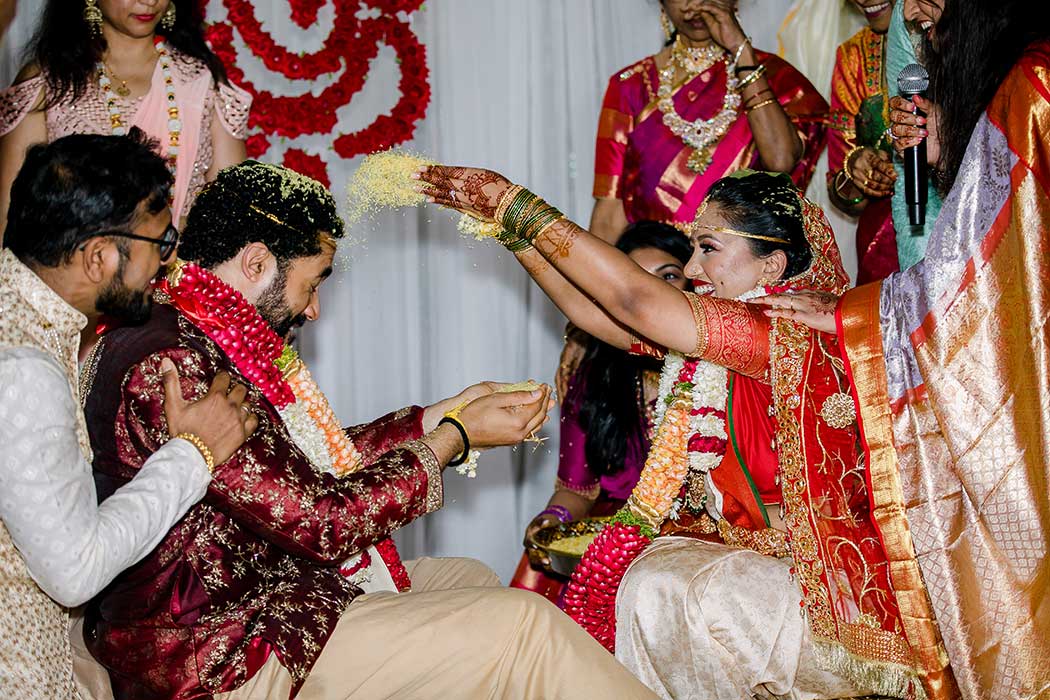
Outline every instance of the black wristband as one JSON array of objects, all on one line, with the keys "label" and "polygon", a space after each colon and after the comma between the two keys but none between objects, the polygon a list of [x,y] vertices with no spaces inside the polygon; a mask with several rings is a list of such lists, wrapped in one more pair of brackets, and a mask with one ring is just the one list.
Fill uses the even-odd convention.
[{"label": "black wristband", "polygon": [[741,65],[734,68],[734,75],[740,75],[741,73],[753,71],[757,70],[760,67],[757,65]]},{"label": "black wristband", "polygon": [[466,430],[460,421],[455,418],[448,416],[444,416],[439,422],[439,426],[446,423],[455,427],[460,434],[464,446],[462,453],[448,462],[446,466],[458,466],[464,463],[468,457],[470,450],[470,442]]}]

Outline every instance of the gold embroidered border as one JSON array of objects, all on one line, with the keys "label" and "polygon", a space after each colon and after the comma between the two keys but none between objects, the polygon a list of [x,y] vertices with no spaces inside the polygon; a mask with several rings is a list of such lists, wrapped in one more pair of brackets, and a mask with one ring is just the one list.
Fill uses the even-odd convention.
[{"label": "gold embroidered border", "polygon": [[707,348],[708,343],[707,326],[707,314],[703,307],[703,303],[700,296],[694,293],[684,291],[683,293],[690,305],[696,330],[696,344],[689,357],[702,357]]},{"label": "gold embroidered border", "polygon": [[587,487],[581,487],[570,484],[559,477],[555,479],[555,489],[558,490],[570,492],[588,499],[593,500],[597,499],[600,494],[600,482]]},{"label": "gold embroidered border", "polygon": [[889,573],[905,634],[922,672],[926,693],[933,700],[955,697],[957,688],[918,564],[904,506],[904,499],[893,436],[891,409],[889,403],[879,312],[881,284],[870,284],[848,291],[842,298],[839,311],[844,359],[848,364],[856,396],[869,473],[872,517],[878,527],[889,566]]},{"label": "gold embroidered border", "polygon": [[434,453],[426,443],[418,439],[405,442],[400,447],[412,452],[427,472],[427,492],[425,501],[426,513],[431,513],[440,509],[443,504],[443,488],[442,469]]},{"label": "gold embroidered border", "polygon": [[731,525],[722,517],[717,522],[717,527],[719,534],[727,545],[751,550],[763,555],[779,558],[786,558],[791,557],[791,551],[785,532],[772,528],[764,528],[760,530],[753,530]]},{"label": "gold embroidered border", "polygon": [[884,641],[874,645],[871,637],[852,634],[835,619],[829,592],[823,577],[826,573],[813,523],[810,518],[807,464],[801,422],[799,418],[801,397],[798,392],[799,386],[804,386],[808,372],[807,357],[812,339],[808,329],[786,320],[777,320],[773,324],[770,336],[770,346],[774,404],[777,418],[776,444],[781,472],[781,489],[784,501],[785,520],[791,539],[791,552],[811,630],[815,640],[829,640],[826,649],[835,653],[828,666],[858,684],[878,681],[878,687],[893,688],[919,685],[911,682],[915,677],[914,669],[896,664],[900,647],[887,648]]}]

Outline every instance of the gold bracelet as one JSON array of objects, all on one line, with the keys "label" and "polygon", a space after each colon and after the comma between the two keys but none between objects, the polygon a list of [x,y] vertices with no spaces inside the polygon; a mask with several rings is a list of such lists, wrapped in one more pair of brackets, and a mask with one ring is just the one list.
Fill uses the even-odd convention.
[{"label": "gold bracelet", "polygon": [[211,451],[200,437],[193,433],[184,432],[176,435],[171,439],[182,439],[192,444],[199,452],[205,461],[209,473],[213,473],[215,468],[214,458]]},{"label": "gold bracelet", "polygon": [[765,74],[766,70],[766,66],[763,64],[759,64],[757,68],[749,73],[746,77],[739,82],[738,86],[738,90],[742,92],[745,88],[755,82]]},{"label": "gold bracelet", "polygon": [[856,184],[851,172],[850,171],[850,160],[856,153],[865,149],[865,146],[858,145],[853,147],[850,151],[848,151],[843,161],[843,167],[842,171],[850,182]]},{"label": "gold bracelet", "polygon": [[769,105],[778,103],[775,98],[770,98],[746,109],[746,114],[750,114],[756,110]]},{"label": "gold bracelet", "polygon": [[508,207],[516,196],[524,187],[520,185],[512,185],[504,194],[500,200],[494,215],[494,219],[497,223],[501,223]]}]

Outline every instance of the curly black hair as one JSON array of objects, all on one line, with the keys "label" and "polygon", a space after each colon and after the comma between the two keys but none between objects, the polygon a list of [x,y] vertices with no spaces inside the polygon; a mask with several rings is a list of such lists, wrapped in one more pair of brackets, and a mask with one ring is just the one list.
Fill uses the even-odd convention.
[{"label": "curly black hair", "polygon": [[206,185],[191,208],[179,247],[179,257],[210,269],[231,259],[248,244],[254,242],[263,242],[281,264],[297,258],[314,256],[321,252],[321,233],[336,239],[344,236],[344,226],[331,193],[319,182],[284,167],[248,160],[220,171],[215,181]]},{"label": "curly black hair", "polygon": [[[66,101],[75,101],[82,96],[89,82],[94,78],[96,65],[101,59],[106,48],[106,40],[94,34],[83,16],[83,2],[72,3],[67,0],[47,0],[37,29],[26,52],[26,61],[36,64],[46,78],[48,88],[45,109]],[[204,20],[203,9],[199,0],[179,0],[173,29],[158,31],[170,46],[184,54],[202,61],[210,71],[216,83],[228,83],[223,64],[207,45],[203,32]]]},{"label": "curly black hair", "polygon": [[782,279],[789,279],[807,270],[812,262],[812,251],[805,233],[800,196],[797,188],[787,174],[750,171],[739,171],[738,173],[719,180],[709,189],[707,200],[719,206],[728,224],[744,232],[785,239],[788,243],[745,238],[756,257],[765,257],[781,249],[788,260]]}]

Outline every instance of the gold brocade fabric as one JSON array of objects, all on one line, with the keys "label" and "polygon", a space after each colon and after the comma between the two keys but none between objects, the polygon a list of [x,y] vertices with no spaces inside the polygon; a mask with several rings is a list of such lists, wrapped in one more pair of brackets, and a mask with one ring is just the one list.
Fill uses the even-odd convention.
[{"label": "gold brocade fabric", "polygon": [[[0,522],[0,698],[79,698],[73,685],[71,652],[68,634],[69,617],[67,611],[43,592],[32,579],[5,526]],[[79,405],[77,394],[77,352],[80,331],[88,320],[70,306],[7,249],[0,251],[0,348],[27,347],[38,349],[52,356],[64,368],[75,403]],[[77,422],[78,441],[85,458],[90,461],[91,455],[83,413],[78,411]]]},{"label": "gold brocade fabric", "polygon": [[1050,43],[1033,46],[1014,67],[976,127],[956,183],[943,208],[922,263],[883,282],[880,288],[863,287],[846,295],[840,312],[845,346],[854,379],[869,458],[876,513],[910,640],[926,669],[925,685],[929,697],[979,699],[1050,698],[1050,387],[1050,154]]}]

